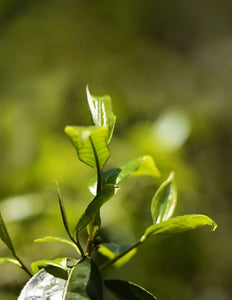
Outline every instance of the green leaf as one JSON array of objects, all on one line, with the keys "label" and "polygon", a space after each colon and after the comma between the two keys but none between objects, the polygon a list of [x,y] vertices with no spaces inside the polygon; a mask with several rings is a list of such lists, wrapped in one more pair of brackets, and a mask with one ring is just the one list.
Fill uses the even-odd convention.
[{"label": "green leaf", "polygon": [[104,283],[98,268],[91,258],[86,257],[83,261],[81,261],[71,269],[68,279],[66,283],[65,292],[64,290],[65,295],[63,299],[68,300],[85,300],[89,299],[93,300],[105,300],[105,294]]},{"label": "green leaf", "polygon": [[[101,244],[97,250],[99,250],[97,251],[111,260],[122,253],[126,250],[132,246],[129,244],[125,244],[121,245],[102,243],[104,244]],[[134,255],[137,251],[137,249],[132,249],[132,250],[123,256],[113,264],[117,268],[119,268],[130,260]]]},{"label": "green leaf", "polygon": [[191,215],[187,215],[175,217],[157,224],[152,225],[148,227],[144,234],[144,236],[140,239],[142,240],[152,235],[165,234],[170,234],[182,232],[192,230],[199,227],[203,227],[203,226],[207,225],[211,226],[211,230],[213,231],[216,229],[217,225],[213,220],[208,217],[204,215],[193,214]]},{"label": "green leaf", "polygon": [[2,217],[2,216],[0,211],[0,237],[1,239],[14,254],[15,252],[14,247],[10,237],[8,233],[7,228]]},{"label": "green leaf", "polygon": [[111,139],[113,132],[116,120],[116,116],[114,114],[112,110],[111,98],[107,95],[99,97],[91,95],[89,91],[88,87],[86,88],[87,98],[88,102],[92,116],[93,123],[97,126],[107,126],[109,130],[108,131],[107,143],[109,143]]},{"label": "green leaf", "polygon": [[46,237],[39,239],[34,240],[34,242],[48,242],[52,241],[64,243],[70,246],[80,255],[81,255],[81,254],[77,246],[72,242],[66,239],[60,237],[46,236]]},{"label": "green leaf", "polygon": [[169,176],[167,180],[163,182],[155,194],[152,201],[151,210],[152,215],[153,219],[153,223],[159,223],[163,221],[167,220],[172,216],[175,209],[176,204],[177,200],[177,191],[176,184],[174,178],[174,173],[172,172]]},{"label": "green leaf", "polygon": [[19,267],[23,267],[22,266],[18,260],[6,257],[0,257],[0,264],[5,263],[10,263],[15,265]]},{"label": "green leaf", "polygon": [[95,216],[96,212],[97,214],[101,207],[101,206],[113,196],[115,187],[113,186],[115,185],[107,184],[109,185],[105,185],[104,187],[96,197],[95,195],[95,197],[90,204],[89,204],[84,213],[79,220],[76,226],[75,230],[78,231],[82,230],[84,228],[92,221]]},{"label": "green leaf", "polygon": [[61,269],[67,270],[67,265],[66,267],[67,262],[67,258],[56,258],[58,259],[50,260],[42,260],[36,261],[31,264],[31,268],[34,274],[36,273],[43,268],[44,268],[50,265],[50,266],[54,266],[58,268],[63,268]]},{"label": "green leaf", "polygon": [[143,288],[133,283],[121,280],[105,280],[105,284],[106,288],[110,290],[111,292],[121,300],[156,300],[156,298],[150,293]]},{"label": "green leaf", "polygon": [[107,144],[108,131],[108,127],[104,126],[100,127],[88,126],[89,127],[67,126],[65,128],[65,132],[68,136],[76,149],[79,159],[86,164],[94,168],[98,168],[102,169],[108,158],[109,158],[110,154]]},{"label": "green leaf", "polygon": [[[152,157],[148,155],[143,156],[130,161],[119,168],[109,169],[111,170],[104,171],[102,175],[105,183],[118,184],[125,180],[127,177],[132,176],[142,176],[147,175],[151,176],[158,177],[160,174]],[[92,178],[88,185],[88,187],[90,190],[92,194],[96,195],[97,178],[95,177],[93,178]]]},{"label": "green leaf", "polygon": [[18,300],[40,299],[66,299],[63,296],[66,280],[58,277],[56,277],[48,272],[44,269],[42,269],[29,280],[24,287],[21,292],[19,298],[18,296]]}]

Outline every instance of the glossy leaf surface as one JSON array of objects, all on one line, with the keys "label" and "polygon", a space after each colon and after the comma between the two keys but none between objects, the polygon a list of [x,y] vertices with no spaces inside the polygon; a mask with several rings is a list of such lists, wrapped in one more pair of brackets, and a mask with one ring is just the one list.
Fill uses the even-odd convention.
[{"label": "glossy leaf surface", "polygon": [[107,143],[109,143],[111,139],[116,120],[116,117],[113,112],[112,107],[111,99],[108,95],[98,97],[90,94],[88,87],[86,88],[87,98],[88,102],[92,116],[93,123],[98,127],[103,126],[107,126],[108,130]]},{"label": "glossy leaf surface", "polygon": [[18,260],[6,257],[0,257],[0,264],[5,263],[10,263],[15,265],[19,267],[21,267],[21,265]]},{"label": "glossy leaf surface", "polygon": [[109,185],[105,185],[104,190],[103,188],[97,196],[95,196],[95,197],[90,204],[89,204],[84,213],[81,217],[76,226],[76,231],[78,231],[86,227],[93,219],[95,214],[98,213],[99,210],[103,204],[113,196],[115,187],[111,184],[107,184]]},{"label": "glossy leaf surface", "polygon": [[24,287],[19,296],[18,300],[27,300],[36,299],[40,300],[49,299],[59,299],[61,300],[66,298],[63,298],[63,294],[66,282],[66,280],[56,277],[49,273],[44,269],[42,269],[30,279]]},{"label": "glossy leaf surface", "polygon": [[34,242],[60,242],[66,244],[70,246],[78,252],[79,255],[80,253],[80,252],[77,246],[72,242],[71,241],[60,237],[46,236],[46,237],[34,240]]},{"label": "glossy leaf surface", "polygon": [[177,198],[177,191],[176,184],[174,178],[174,173],[172,172],[166,181],[163,182],[155,194],[152,201],[151,210],[154,225],[156,223],[158,223],[167,220],[172,216],[176,206]]},{"label": "glossy leaf surface", "polygon": [[90,126],[86,127],[70,126],[65,126],[65,132],[68,136],[76,149],[78,156],[81,161],[94,168],[98,168],[102,169],[103,166],[109,157],[110,153],[107,145],[108,129],[106,126],[98,127]]},{"label": "glossy leaf surface", "polygon": [[150,293],[143,288],[133,283],[121,280],[105,280],[105,284],[106,288],[110,290],[118,299],[123,300],[156,300],[156,298]]},{"label": "glossy leaf surface", "polygon": [[[100,245],[98,249],[98,252],[107,257],[111,260],[125,251],[131,246],[130,244],[126,244],[120,245],[103,243],[103,244]],[[121,258],[114,263],[114,266],[117,268],[121,267],[121,266],[129,261],[137,251],[136,247],[126,254]]]},{"label": "glossy leaf surface", "polygon": [[[160,175],[159,171],[152,157],[148,155],[143,156],[130,161],[119,168],[116,168],[108,170],[103,172],[103,176],[104,180],[105,183],[118,184],[125,180],[127,177],[132,176],[140,176],[147,175],[157,177]],[[97,180],[95,176],[94,178],[92,178],[88,185],[89,188],[92,194],[96,195],[96,190]]]},{"label": "glossy leaf surface", "polygon": [[14,247],[10,237],[7,230],[6,226],[2,217],[1,212],[0,214],[0,237],[3,242],[7,245],[10,250],[14,252]]},{"label": "glossy leaf surface", "polygon": [[145,238],[152,235],[177,233],[187,231],[208,225],[211,226],[211,230],[213,231],[216,229],[217,225],[213,220],[208,217],[204,215],[197,215],[194,214],[190,215],[186,215],[173,218],[170,219],[157,224],[152,225],[145,230],[144,238]]},{"label": "glossy leaf surface", "polygon": [[65,292],[65,300],[85,300],[89,299],[100,300],[105,300],[105,294],[104,283],[100,273],[95,263],[91,259],[87,257],[81,262],[80,262],[71,269],[68,280],[67,280],[65,289],[64,294]]}]

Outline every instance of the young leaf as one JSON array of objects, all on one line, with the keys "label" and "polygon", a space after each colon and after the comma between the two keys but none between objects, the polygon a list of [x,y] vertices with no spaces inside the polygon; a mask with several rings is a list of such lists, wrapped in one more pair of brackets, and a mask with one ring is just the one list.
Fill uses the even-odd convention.
[{"label": "young leaf", "polygon": [[66,239],[58,237],[46,236],[46,237],[39,239],[34,240],[34,242],[48,242],[52,241],[64,243],[70,246],[80,255],[81,255],[80,251],[76,245],[76,244]]},{"label": "young leaf", "polygon": [[152,235],[165,234],[170,234],[182,232],[191,230],[200,227],[207,225],[211,226],[211,230],[213,231],[216,229],[217,225],[213,220],[208,217],[204,215],[193,214],[191,215],[186,215],[173,218],[170,219],[157,224],[152,225],[145,230],[144,236],[140,239],[143,240]]},{"label": "young leaf", "polygon": [[175,209],[176,204],[177,200],[177,190],[174,178],[174,173],[172,172],[169,176],[167,180],[163,182],[155,194],[152,201],[151,210],[152,215],[153,219],[153,223],[159,223],[168,219],[171,217]]},{"label": "young leaf", "polygon": [[[114,244],[101,244],[98,249],[98,252],[107,257],[111,260],[122,253],[129,248],[130,248],[131,245],[127,244],[119,245],[121,246]],[[130,260],[134,255],[137,251],[136,247],[129,252],[127,253],[114,263],[115,268],[119,268]]]},{"label": "young leaf", "polygon": [[44,268],[50,265],[58,268],[62,268],[63,270],[67,270],[67,265],[66,267],[67,262],[67,258],[56,258],[58,259],[50,260],[42,260],[36,261],[31,264],[31,268],[34,274],[38,272],[43,268]]},{"label": "young leaf", "polygon": [[93,123],[97,126],[107,126],[109,130],[108,131],[107,143],[109,143],[111,139],[115,124],[116,120],[116,116],[114,114],[112,110],[111,98],[110,97],[106,95],[106,96],[97,97],[90,94],[88,87],[86,88],[87,98],[88,102],[92,116]]},{"label": "young leaf", "polygon": [[18,296],[18,300],[38,299],[65,299],[63,297],[64,287],[65,289],[66,280],[58,277],[56,277],[48,272],[44,269],[42,269],[29,280],[26,284],[21,292],[19,298]]},{"label": "young leaf", "polygon": [[5,263],[10,263],[15,265],[19,267],[23,267],[22,266],[18,260],[6,257],[0,257],[0,264]]},{"label": "young leaf", "polygon": [[[109,169],[111,170],[104,171],[102,175],[105,183],[118,184],[126,179],[127,177],[132,176],[140,176],[147,175],[156,177],[160,176],[159,170],[158,169],[152,157],[148,155],[143,156],[130,161],[119,168]],[[92,178],[88,185],[89,188],[92,194],[96,195],[97,178],[95,177],[93,178]]]},{"label": "young leaf", "polygon": [[73,240],[73,238],[70,232],[68,221],[65,209],[62,198],[61,197],[58,185],[58,183],[56,183],[57,192],[58,196],[59,205],[62,218],[63,223],[67,233],[71,240]]},{"label": "young leaf", "polygon": [[68,136],[76,149],[79,159],[86,164],[94,168],[98,168],[98,166],[101,170],[106,162],[110,155],[110,153],[107,145],[108,129],[106,126],[97,127],[91,126],[86,127],[70,126],[65,126],[65,132]]},{"label": "young leaf", "polygon": [[105,300],[105,294],[104,283],[100,273],[95,263],[90,258],[86,257],[83,261],[81,261],[72,268],[69,274],[69,277],[66,283],[66,287],[65,287],[63,299],[69,300],[80,299],[93,300],[91,299],[98,300]]},{"label": "young leaf", "polygon": [[103,204],[113,196],[114,192],[115,186],[111,184],[108,184],[104,186],[104,187],[96,197],[95,195],[95,197],[90,204],[89,204],[84,213],[79,220],[76,226],[75,230],[78,231],[79,231],[86,227],[93,219],[95,215],[100,209]]},{"label": "young leaf", "polygon": [[1,212],[0,213],[0,236],[1,240],[5,243],[12,252],[15,253],[14,247],[10,237],[7,230],[6,226],[2,217]]},{"label": "young leaf", "polygon": [[118,299],[123,300],[156,300],[156,298],[150,293],[143,288],[133,283],[121,280],[104,280],[106,288],[110,290]]}]

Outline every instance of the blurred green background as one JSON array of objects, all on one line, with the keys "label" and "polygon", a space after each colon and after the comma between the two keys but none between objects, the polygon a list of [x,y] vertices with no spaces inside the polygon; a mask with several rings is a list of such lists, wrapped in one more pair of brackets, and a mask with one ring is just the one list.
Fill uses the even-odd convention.
[{"label": "blurred green background", "polygon": [[[112,240],[119,243],[136,241],[150,222],[150,201],[157,187],[171,170],[175,169],[179,195],[179,201],[175,214],[200,213],[207,214],[217,222],[219,226],[215,233],[203,229],[177,235],[154,238],[142,246],[130,262],[119,270],[111,270],[104,276],[129,280],[138,283],[154,293],[161,300],[187,299],[202,300],[227,300],[232,298],[232,245],[231,228],[232,224],[231,203],[232,104],[231,96],[232,56],[232,2],[215,0],[207,1],[145,0],[115,1],[7,0],[0,0],[0,207],[18,252],[28,265],[34,260],[75,254],[68,247],[54,243],[34,244],[33,239],[49,235],[66,237],[60,218],[54,181],[58,180],[66,206],[71,226],[75,226],[77,220],[91,199],[85,183],[95,174],[92,170],[78,161],[75,151],[63,131],[64,125],[88,125],[91,121],[85,94],[86,83],[94,96],[108,94],[112,97],[114,111],[117,116],[115,133],[110,147],[112,154],[106,168],[119,166],[128,160],[147,153],[153,156],[162,174],[161,179],[141,178],[131,178],[123,184],[120,192],[103,209],[103,241]],[[8,300],[15,299],[28,276],[12,265],[1,265],[0,298]],[[11,255],[5,246],[0,244],[0,256]]]}]

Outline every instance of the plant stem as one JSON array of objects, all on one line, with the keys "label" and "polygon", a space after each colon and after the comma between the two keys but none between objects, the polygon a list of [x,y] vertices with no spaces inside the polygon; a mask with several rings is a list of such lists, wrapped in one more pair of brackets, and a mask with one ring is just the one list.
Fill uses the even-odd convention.
[{"label": "plant stem", "polygon": [[138,241],[130,247],[123,252],[121,253],[111,260],[107,262],[100,267],[100,270],[102,270],[108,267],[113,264],[118,260],[124,256],[132,250],[141,245],[144,241],[145,240],[141,239]]},{"label": "plant stem", "polygon": [[84,251],[80,243],[78,233],[77,231],[76,236],[76,242],[75,239],[71,236],[70,235],[71,240],[76,244],[79,250],[82,257],[84,257]]},{"label": "plant stem", "polygon": [[102,183],[102,172],[100,166],[100,165],[97,154],[95,146],[91,137],[91,135],[89,138],[93,151],[95,159],[97,172],[97,194],[101,191]]},{"label": "plant stem", "polygon": [[34,275],[31,273],[31,272],[22,261],[16,253],[15,251],[12,251],[14,256],[18,261],[20,264],[22,269],[31,277]]}]

